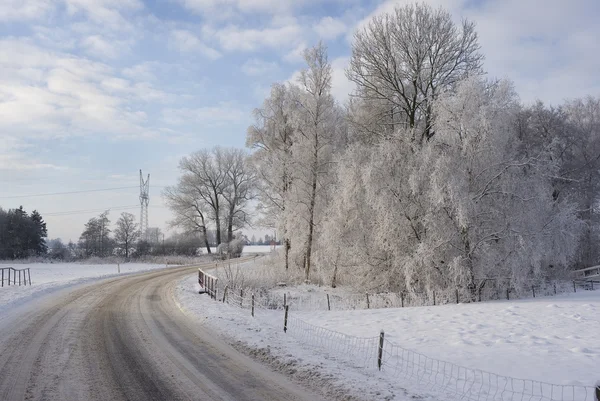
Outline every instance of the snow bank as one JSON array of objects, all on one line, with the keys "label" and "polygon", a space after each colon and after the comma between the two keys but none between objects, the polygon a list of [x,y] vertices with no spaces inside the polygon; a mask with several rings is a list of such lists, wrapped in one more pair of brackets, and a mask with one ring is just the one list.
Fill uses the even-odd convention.
[{"label": "snow bank", "polygon": [[59,263],[8,264],[1,262],[0,267],[13,267],[17,269],[30,269],[32,285],[22,286],[8,286],[6,281],[0,292],[0,314],[4,310],[25,302],[42,294],[54,291],[59,289],[97,279],[162,268],[166,268],[164,264],[125,263],[120,265],[120,274],[118,264],[109,264],[105,265],[97,264]]}]

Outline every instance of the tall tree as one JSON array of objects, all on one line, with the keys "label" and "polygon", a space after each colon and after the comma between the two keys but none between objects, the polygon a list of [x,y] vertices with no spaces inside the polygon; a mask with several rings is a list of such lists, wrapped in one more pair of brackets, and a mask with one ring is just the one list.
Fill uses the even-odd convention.
[{"label": "tall tree", "polygon": [[310,276],[317,226],[321,217],[318,213],[324,206],[318,204],[326,190],[325,181],[330,175],[333,152],[342,121],[341,111],[337,106],[331,93],[331,66],[328,60],[327,48],[320,42],[317,46],[306,50],[304,55],[307,67],[302,70],[298,82],[300,87],[294,94],[298,110],[294,117],[294,127],[297,133],[297,139],[292,147],[295,174],[298,185],[294,186],[294,200],[296,205],[295,210],[287,210],[306,222],[306,235],[303,260],[306,280],[310,280]]},{"label": "tall tree", "polygon": [[80,247],[83,251],[85,256],[88,257],[92,256],[105,257],[112,253],[112,240],[110,236],[111,231],[109,227],[110,221],[108,218],[108,210],[97,217],[92,218],[85,224],[85,228],[80,237]]},{"label": "tall tree", "polygon": [[[177,186],[167,188],[163,193],[176,217],[170,224],[174,227],[180,227],[190,232],[200,232],[203,236],[208,253],[210,253],[208,224],[212,223],[216,233],[216,244],[223,242],[230,242],[233,238],[234,228],[241,228],[248,222],[247,203],[253,196],[254,175],[247,169],[245,152],[238,149],[216,147],[210,150],[201,150],[181,159],[179,167],[182,173]],[[222,229],[225,229],[227,236],[223,236]]]},{"label": "tall tree", "polygon": [[258,209],[262,216],[261,225],[278,229],[280,238],[284,239],[285,269],[289,268],[289,254],[291,247],[291,240],[288,233],[289,225],[286,219],[286,209],[289,205],[291,189],[293,185],[292,146],[294,142],[295,131],[293,125],[293,114],[296,109],[292,93],[287,86],[280,84],[273,84],[270,95],[264,102],[262,108],[254,110],[255,124],[248,127],[246,145],[255,150],[250,159],[257,177]]},{"label": "tall tree", "polygon": [[379,127],[372,133],[385,136],[386,131],[393,133],[396,127],[410,128],[401,132],[409,133],[412,140],[420,143],[433,137],[433,101],[440,95],[453,87],[461,80],[468,76],[481,73],[482,56],[474,23],[464,20],[460,26],[456,26],[450,14],[441,8],[435,9],[426,4],[412,4],[396,7],[393,12],[374,17],[364,28],[355,33],[350,64],[346,76],[357,85],[355,97],[361,100],[360,104],[369,108],[367,128],[376,123]]},{"label": "tall tree", "polygon": [[168,187],[164,190],[163,195],[169,208],[175,216],[169,223],[171,227],[183,229],[186,233],[200,233],[208,254],[211,254],[208,227],[209,222],[208,213],[208,207],[205,202],[203,197],[200,193],[201,187],[194,184],[194,176],[189,173],[185,173],[180,177],[177,185],[172,187]]},{"label": "tall tree", "polygon": [[140,236],[138,224],[136,224],[134,214],[123,212],[118,220],[117,219],[114,238],[117,244],[125,253],[125,257],[129,258],[131,249]]},{"label": "tall tree", "polygon": [[194,190],[195,194],[198,198],[196,202],[203,203],[201,209],[209,208],[210,213],[210,217],[214,224],[216,232],[217,246],[221,243],[223,238],[221,234],[223,213],[222,196],[227,180],[226,170],[223,165],[223,161],[222,150],[218,147],[211,150],[203,150],[192,153],[190,156],[183,157],[179,164],[179,168],[183,174],[182,181],[184,185]]},{"label": "tall tree", "polygon": [[219,164],[224,168],[226,180],[223,187],[222,194],[226,206],[227,238],[228,243],[232,241],[234,228],[239,229],[243,227],[248,223],[249,219],[247,211],[248,203],[254,196],[254,185],[255,179],[247,164],[247,154],[241,149],[230,148],[228,149],[222,149],[219,154],[222,160]]},{"label": "tall tree", "polygon": [[32,213],[30,218],[33,224],[33,229],[31,234],[30,249],[37,255],[41,255],[46,254],[47,250],[48,250],[45,238],[47,238],[47,230],[46,223],[36,209]]}]

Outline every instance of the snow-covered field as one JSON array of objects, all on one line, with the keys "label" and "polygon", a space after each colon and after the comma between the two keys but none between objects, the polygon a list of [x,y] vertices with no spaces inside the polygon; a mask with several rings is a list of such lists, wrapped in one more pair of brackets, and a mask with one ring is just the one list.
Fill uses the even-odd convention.
[{"label": "snow-covered field", "polygon": [[[523,300],[408,308],[341,311],[294,312],[294,317],[310,324],[352,336],[375,338],[383,328],[387,340],[402,347],[419,352],[429,357],[514,378],[540,381],[561,385],[576,385],[593,386],[600,378],[600,291],[583,291],[573,294]],[[376,369],[355,369],[342,362],[343,356],[305,344],[282,332],[283,311],[257,310],[255,319],[249,317],[249,311],[211,300],[207,297],[198,295],[195,279],[191,276],[178,286],[178,297],[183,310],[199,318],[255,355],[285,369],[291,369],[302,378],[312,372],[320,377],[330,376],[329,380],[335,385],[348,388],[355,394],[371,400],[388,399],[405,400],[415,395],[436,394],[420,388],[413,382],[380,374]]]},{"label": "snow-covered field", "polygon": [[118,265],[114,264],[90,264],[68,263],[44,263],[18,264],[0,263],[0,267],[13,267],[17,269],[30,269],[32,285],[22,286],[8,286],[6,281],[0,292],[0,313],[6,308],[25,302],[33,297],[71,285],[80,284],[92,280],[113,276],[127,274],[161,268],[165,268],[165,264],[126,263]]},{"label": "snow-covered field", "polygon": [[[244,247],[243,252],[245,254],[250,253],[261,253],[261,254],[265,253],[269,253],[273,251],[273,247],[268,245],[248,245]],[[280,246],[276,246],[276,248],[280,248]]]}]

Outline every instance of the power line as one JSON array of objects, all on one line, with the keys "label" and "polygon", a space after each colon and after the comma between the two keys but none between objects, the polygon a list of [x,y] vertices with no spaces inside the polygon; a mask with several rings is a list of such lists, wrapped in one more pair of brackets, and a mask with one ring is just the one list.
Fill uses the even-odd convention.
[{"label": "power line", "polygon": [[39,197],[50,196],[65,195],[87,193],[112,191],[117,190],[130,189],[139,188],[136,186],[129,186],[125,187],[119,187],[99,189],[62,192],[37,194],[24,195],[10,196],[4,196],[0,197],[0,199],[13,199],[20,198]]},{"label": "power line", "polygon": [[111,211],[124,210],[128,210],[135,209],[139,207],[138,205],[129,205],[125,206],[108,207],[95,209],[77,210],[57,212],[45,213],[39,213],[45,217],[62,216],[76,214],[91,213],[98,212],[102,212],[107,210]]}]

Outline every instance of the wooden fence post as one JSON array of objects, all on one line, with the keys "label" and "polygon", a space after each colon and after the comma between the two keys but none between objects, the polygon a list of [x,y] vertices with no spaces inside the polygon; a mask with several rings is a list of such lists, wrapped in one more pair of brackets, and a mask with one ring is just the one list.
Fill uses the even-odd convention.
[{"label": "wooden fence post", "polygon": [[509,293],[510,289],[508,288],[507,287],[506,294],[507,300],[510,300]]},{"label": "wooden fence post", "polygon": [[327,299],[328,311],[330,311],[331,310],[330,305],[330,298],[329,294],[325,294],[327,295]]},{"label": "wooden fence post", "polygon": [[286,294],[284,291],[284,297],[283,306],[285,307],[287,304]]},{"label": "wooden fence post", "polygon": [[385,331],[381,330],[380,334],[378,352],[378,368],[381,372],[382,362],[383,353],[384,339],[384,332]]},{"label": "wooden fence post", "polygon": [[1,287],[4,287],[4,269],[1,269]]},{"label": "wooden fence post", "polygon": [[21,272],[22,274],[21,270],[18,270],[19,274],[18,275],[18,285],[21,286]]},{"label": "wooden fence post", "polygon": [[557,294],[556,283],[553,283],[554,295],[556,295]]},{"label": "wooden fence post", "polygon": [[243,305],[243,289],[240,289],[240,306],[242,309]]},{"label": "wooden fence post", "polygon": [[285,306],[284,323],[284,333],[288,332],[287,331],[288,316],[289,306],[287,305]]},{"label": "wooden fence post", "polygon": [[573,282],[573,286],[575,294],[576,292],[576,284],[574,280]]},{"label": "wooden fence post", "polygon": [[596,387],[595,392],[596,401],[600,401],[600,385],[599,383]]},{"label": "wooden fence post", "polygon": [[367,309],[370,309],[370,306],[369,295],[370,294],[366,293],[367,307]]},{"label": "wooden fence post", "polygon": [[252,305],[251,314],[253,318],[254,316],[255,300],[255,296],[256,295],[252,294]]},{"label": "wooden fence post", "polygon": [[11,283],[11,271],[12,270],[8,269],[8,284],[10,287]]},{"label": "wooden fence post", "polygon": [[228,288],[227,284],[224,289],[223,297],[222,302],[225,303],[226,299],[227,292]]},{"label": "wooden fence post", "polygon": [[433,304],[435,307],[436,303],[436,295],[434,290],[433,292]]},{"label": "wooden fence post", "polygon": [[30,268],[27,269],[28,271],[29,284],[31,287],[31,281],[30,272]]},{"label": "wooden fence post", "polygon": [[404,292],[401,292],[401,306],[403,309],[404,305]]}]

